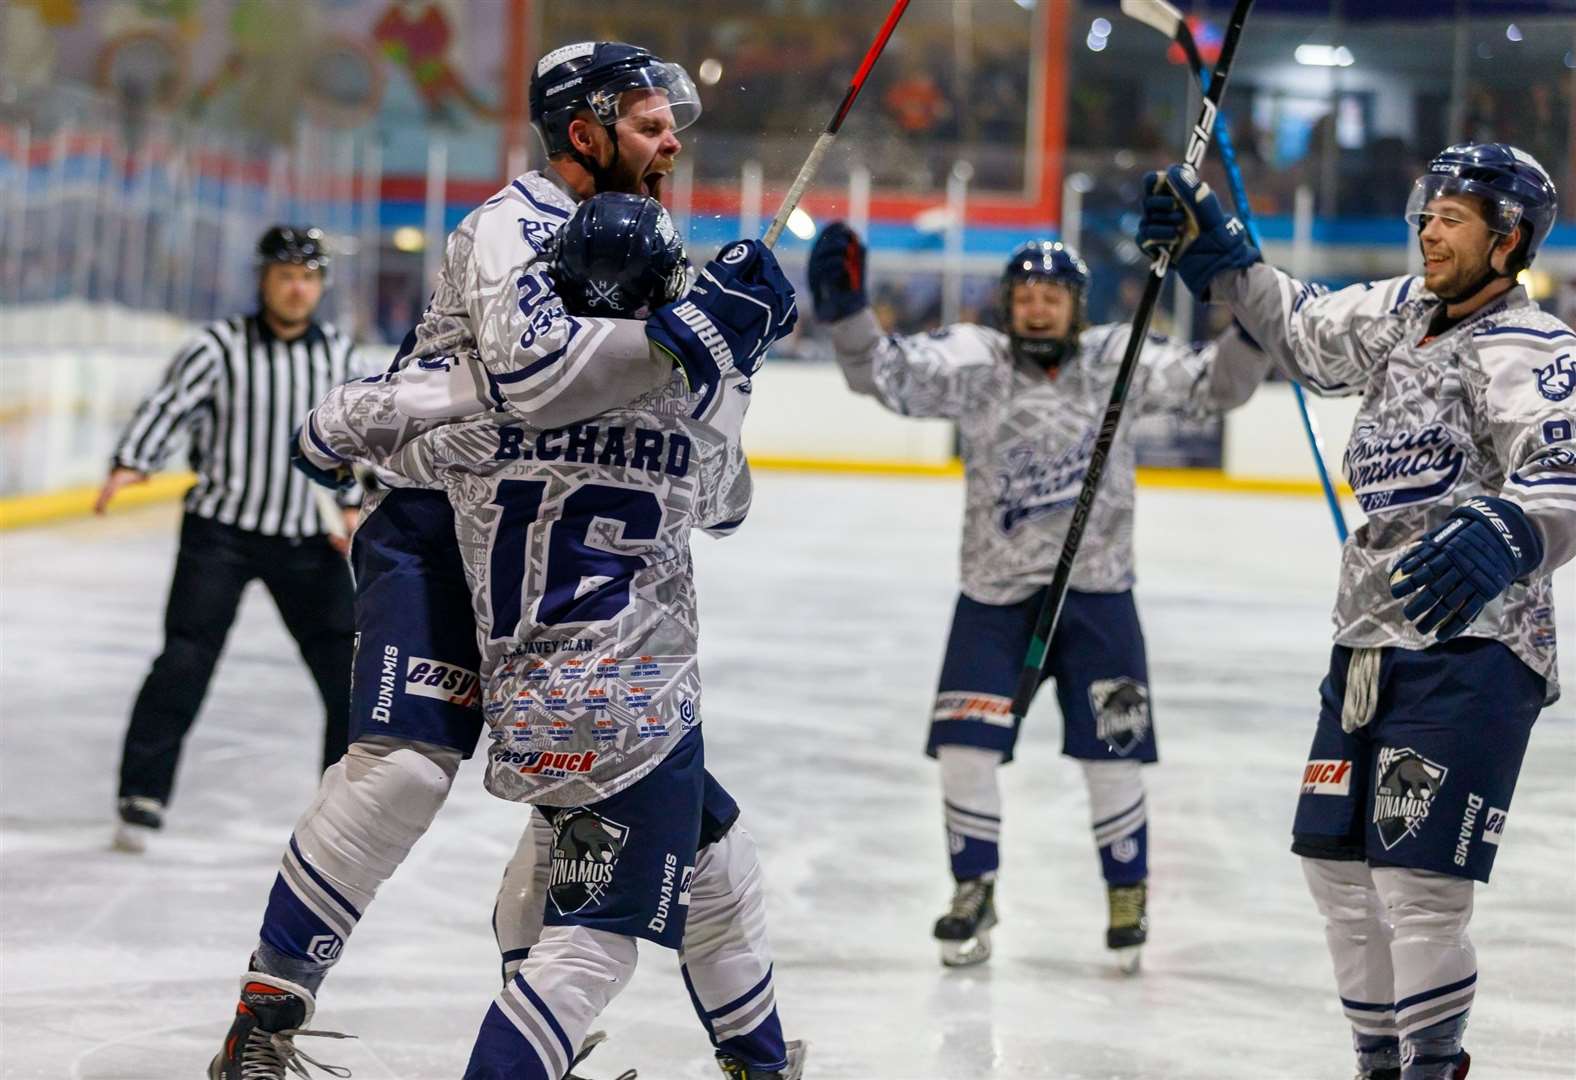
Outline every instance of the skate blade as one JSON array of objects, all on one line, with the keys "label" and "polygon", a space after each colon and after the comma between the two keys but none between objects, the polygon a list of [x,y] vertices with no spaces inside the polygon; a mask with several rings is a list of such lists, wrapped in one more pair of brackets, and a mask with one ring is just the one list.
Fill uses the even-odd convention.
[{"label": "skate blade", "polygon": [[1117,967],[1121,974],[1130,976],[1138,974],[1141,968],[1142,945],[1114,950]]},{"label": "skate blade", "polygon": [[974,966],[983,963],[991,957],[990,935],[986,932],[962,941],[939,941],[943,966],[951,968]]},{"label": "skate blade", "polygon": [[146,827],[122,822],[116,829],[111,842],[112,850],[130,854],[144,854],[147,850],[149,839],[155,830]]}]

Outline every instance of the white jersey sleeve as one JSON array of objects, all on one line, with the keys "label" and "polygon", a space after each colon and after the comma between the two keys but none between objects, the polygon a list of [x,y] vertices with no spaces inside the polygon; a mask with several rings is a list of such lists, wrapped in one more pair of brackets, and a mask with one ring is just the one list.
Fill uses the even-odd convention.
[{"label": "white jersey sleeve", "polygon": [[908,336],[884,335],[872,311],[868,308],[829,326],[837,358],[850,390],[877,398],[890,409],[902,415],[956,419],[963,415],[991,383],[1007,375],[998,346],[999,333],[970,324],[958,324],[925,334]]},{"label": "white jersey sleeve", "polygon": [[1484,424],[1506,475],[1500,496],[1516,503],[1534,524],[1543,542],[1544,558],[1539,571],[1546,574],[1576,557],[1576,333],[1543,312],[1525,312],[1516,319],[1475,332],[1475,387]]},{"label": "white jersey sleeve", "polygon": [[[1139,355],[1136,376],[1127,400],[1136,414],[1183,413],[1198,415],[1227,411],[1244,403],[1268,373],[1270,358],[1233,328],[1212,342],[1196,344],[1151,332]],[[1086,330],[1081,347],[1098,357],[1098,363],[1116,372],[1131,339],[1131,325],[1110,324]]]},{"label": "white jersey sleeve", "polygon": [[1211,297],[1227,305],[1283,373],[1319,396],[1337,397],[1362,393],[1375,372],[1398,343],[1395,334],[1405,324],[1395,318],[1401,308],[1421,292],[1420,279],[1410,276],[1358,284],[1333,292],[1318,284],[1301,282],[1269,264],[1259,263],[1247,269],[1222,273],[1211,282]]},{"label": "white jersey sleeve", "polygon": [[649,344],[643,321],[568,316],[538,256],[547,240],[572,216],[575,203],[539,171],[519,177],[466,217],[449,237],[437,286],[417,331],[416,355],[450,354],[472,343],[501,406],[523,421],[544,426],[562,426],[624,404],[666,384],[672,373],[672,362]]}]

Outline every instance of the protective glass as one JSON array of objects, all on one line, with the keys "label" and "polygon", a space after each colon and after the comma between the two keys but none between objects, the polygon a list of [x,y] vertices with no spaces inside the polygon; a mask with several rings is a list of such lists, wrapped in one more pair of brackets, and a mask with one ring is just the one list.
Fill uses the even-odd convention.
[{"label": "protective glass", "polygon": [[1466,196],[1477,200],[1483,208],[1484,218],[1492,232],[1507,235],[1514,231],[1521,219],[1523,209],[1520,203],[1485,184],[1444,173],[1430,173],[1415,181],[1406,206],[1405,219],[1419,229],[1425,226],[1428,218],[1437,217],[1449,222],[1458,223],[1472,219],[1448,211],[1430,211],[1428,207],[1433,200],[1447,196]]}]

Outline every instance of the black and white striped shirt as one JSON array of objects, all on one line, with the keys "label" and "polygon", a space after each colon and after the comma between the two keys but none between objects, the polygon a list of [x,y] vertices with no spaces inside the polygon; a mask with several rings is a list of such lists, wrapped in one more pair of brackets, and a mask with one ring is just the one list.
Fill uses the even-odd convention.
[{"label": "black and white striped shirt", "polygon": [[179,350],[159,387],[140,404],[115,452],[114,464],[146,472],[158,470],[183,431],[189,435],[189,462],[198,479],[185,498],[187,512],[266,536],[303,537],[324,533],[308,478],[290,466],[290,437],[316,403],[334,386],[367,372],[360,371],[351,340],[331,325],[313,323],[302,336],[287,342],[276,337],[258,315],[238,316],[208,324]]}]

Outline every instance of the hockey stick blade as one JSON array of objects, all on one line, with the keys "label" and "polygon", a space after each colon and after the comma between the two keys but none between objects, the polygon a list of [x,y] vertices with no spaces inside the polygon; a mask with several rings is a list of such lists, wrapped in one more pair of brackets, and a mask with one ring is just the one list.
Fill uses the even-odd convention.
[{"label": "hockey stick blade", "polygon": [[1175,38],[1178,28],[1183,22],[1183,17],[1177,8],[1164,0],[1121,0],[1120,9],[1124,15],[1150,26],[1169,38]]},{"label": "hockey stick blade", "polygon": [[[1052,581],[1040,607],[1011,707],[1013,717],[1022,720],[1043,678],[1049,647],[1070,581],[1072,569],[1120,423],[1128,391],[1171,260],[1169,248],[1156,255],[1131,327],[1125,350],[1078,495]],[[1237,0],[1225,35],[1215,73],[1201,103],[1200,116],[1191,129],[1184,160],[1197,169],[1212,138],[1215,121],[1242,33],[1254,0]]]}]

